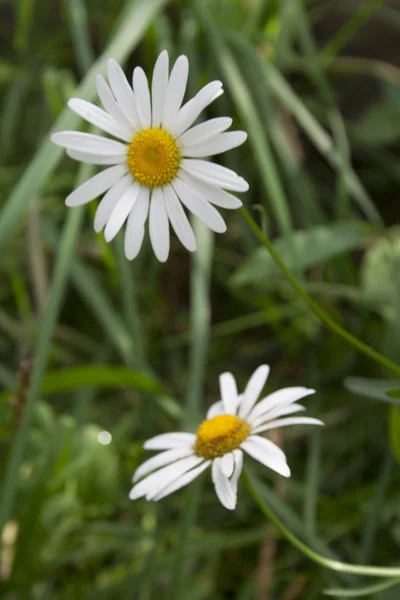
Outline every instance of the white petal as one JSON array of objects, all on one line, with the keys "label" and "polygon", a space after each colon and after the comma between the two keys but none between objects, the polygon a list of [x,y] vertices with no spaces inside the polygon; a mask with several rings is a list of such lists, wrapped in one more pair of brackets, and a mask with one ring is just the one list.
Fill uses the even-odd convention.
[{"label": "white petal", "polygon": [[189,129],[176,140],[184,152],[186,148],[188,148],[206,141],[214,137],[231,126],[233,120],[229,117],[218,117],[206,121]]},{"label": "white petal", "polygon": [[199,476],[211,463],[211,461],[205,461],[195,468],[189,471],[182,475],[173,482],[168,485],[160,491],[157,495],[152,498],[155,502],[166,496],[169,495],[187,485],[193,480]]},{"label": "white petal", "polygon": [[256,369],[256,370],[251,377],[244,392],[243,399],[239,407],[239,411],[238,413],[241,418],[246,419],[256,402],[267,380],[270,369],[268,365],[262,365]]},{"label": "white petal", "polygon": [[175,120],[182,103],[186,88],[189,67],[188,58],[184,55],[180,55],[176,61],[171,71],[168,83],[164,106],[162,121],[163,127],[169,130]]},{"label": "white petal", "polygon": [[208,419],[210,419],[216,416],[220,415],[225,414],[225,410],[222,401],[220,401],[213,403],[209,408],[206,417]]},{"label": "white petal", "polygon": [[125,234],[124,243],[124,248],[125,254],[128,260],[133,260],[138,254],[141,248],[145,231],[144,226],[148,215],[150,191],[149,188],[142,186],[139,193],[138,198],[128,218]]},{"label": "white petal", "polygon": [[270,411],[264,413],[259,417],[257,419],[253,419],[251,424],[253,428],[255,428],[268,422],[279,417],[300,412],[305,410],[304,406],[295,403],[288,405],[279,405]]},{"label": "white petal", "polygon": [[136,131],[134,129],[117,102],[107,83],[101,75],[96,75],[96,88],[100,99],[105,109],[111,116],[126,132],[130,136],[131,140]]},{"label": "white petal", "polygon": [[252,431],[252,435],[247,438],[248,440],[252,440],[257,443],[266,453],[283,461],[287,462],[286,456],[282,449],[280,448],[274,443],[270,440],[266,438],[256,435],[255,436]]},{"label": "white petal", "polygon": [[173,433],[161,434],[154,437],[148,440],[144,444],[144,449],[154,450],[178,448],[183,446],[194,447],[196,439],[195,435],[191,433],[179,432],[175,432]]},{"label": "white petal", "polygon": [[271,455],[266,453],[262,445],[252,439],[248,438],[241,444],[241,448],[247,452],[251,456],[256,460],[285,477],[290,477],[290,470],[286,462],[276,457],[272,457]]},{"label": "white petal", "polygon": [[[174,465],[171,465],[171,473],[167,477],[163,475],[164,482],[158,480],[155,486],[153,482],[152,488],[146,493],[146,499],[150,501],[155,499],[160,494],[164,492],[165,488],[171,486],[174,492],[174,486],[181,477],[189,472],[191,473],[193,467],[204,464],[204,458],[193,455],[180,461],[179,472],[177,468],[173,469]],[[172,478],[172,472],[174,472],[174,476]],[[187,461],[185,465],[183,462]],[[177,488],[181,487],[179,484]]]},{"label": "white petal", "polygon": [[133,483],[141,479],[145,476],[153,471],[169,464],[194,453],[193,449],[189,448],[177,448],[179,449],[168,450],[160,453],[152,457],[143,463],[135,472],[133,478]]},{"label": "white petal", "polygon": [[153,72],[151,97],[152,103],[152,128],[159,127],[161,124],[168,84],[169,66],[169,61],[168,52],[164,49],[160,54],[155,64]]},{"label": "white petal", "polygon": [[120,198],[121,198],[132,182],[132,177],[129,173],[123,177],[109,189],[107,193],[104,195],[97,208],[94,221],[94,228],[97,233],[101,231],[106,224],[113,210]]},{"label": "white petal", "polygon": [[108,243],[116,236],[125,222],[135,203],[139,194],[140,186],[137,182],[133,182],[125,192],[113,209],[105,229],[105,239]]},{"label": "white petal", "polygon": [[214,81],[209,83],[200,90],[195,97],[188,101],[179,111],[170,130],[171,134],[176,137],[178,137],[188,129],[204,109],[207,106],[221,94],[222,83],[219,81]]},{"label": "white petal", "polygon": [[133,75],[133,87],[137,112],[142,126],[145,130],[151,126],[151,116],[150,93],[147,78],[144,72],[140,67],[135,67]]},{"label": "white petal", "polygon": [[164,195],[162,188],[158,187],[153,190],[150,206],[149,221],[149,230],[151,243],[155,254],[157,258],[160,262],[164,262],[168,259],[170,245],[169,226],[168,218],[165,206]]},{"label": "white petal", "polygon": [[67,197],[65,201],[66,205],[71,207],[84,204],[98,197],[109,189],[120,179],[125,175],[128,169],[126,165],[120,164],[106,169],[92,177],[77,188],[70,194]]},{"label": "white petal", "polygon": [[133,91],[122,69],[116,60],[112,59],[109,59],[108,64],[108,77],[112,91],[117,102],[125,117],[130,123],[136,132],[140,127],[140,123],[136,108]]},{"label": "white petal", "polygon": [[143,479],[133,487],[129,495],[130,499],[133,500],[146,495],[149,499],[160,491],[167,485],[172,482],[184,473],[205,460],[203,458],[195,456],[190,456],[179,460],[156,471]]},{"label": "white petal", "polygon": [[208,202],[219,207],[230,209],[236,209],[241,207],[242,203],[239,199],[217,186],[206,183],[200,179],[185,172],[185,179],[191,186],[197,190],[200,195],[206,198]]},{"label": "white petal", "polygon": [[315,393],[315,390],[299,386],[295,387],[284,388],[268,395],[257,404],[248,416],[249,423],[251,424],[260,416],[267,413],[273,408],[278,405],[284,406],[296,401],[307,396]]},{"label": "white petal", "polygon": [[236,383],[234,376],[230,372],[226,372],[221,374],[219,378],[221,396],[224,408],[226,413],[234,415],[236,412],[239,400],[238,395]]},{"label": "white petal", "polygon": [[212,467],[212,478],[215,488],[216,493],[219,499],[223,506],[229,510],[234,510],[236,503],[236,498],[235,498],[228,479],[223,473],[221,467],[221,459],[217,458],[213,460]]},{"label": "white petal", "polygon": [[222,88],[220,88],[214,93],[210,101],[210,103],[214,102],[217,99],[222,95],[223,95],[224,91]]},{"label": "white petal", "polygon": [[100,128],[105,132],[109,134],[129,142],[131,141],[131,137],[127,131],[123,128],[105,111],[93,104],[84,100],[76,98],[73,98],[68,101],[68,105],[74,112],[93,125]]},{"label": "white petal", "polygon": [[235,465],[234,468],[234,472],[230,482],[231,487],[234,497],[236,503],[238,481],[242,471],[243,465],[243,452],[239,449],[235,449],[233,452]]},{"label": "white petal", "polygon": [[258,433],[277,428],[293,425],[301,424],[324,425],[324,424],[321,420],[309,417],[288,417],[290,418],[285,418],[274,421],[254,429],[253,433]]},{"label": "white petal", "polygon": [[230,478],[233,473],[235,464],[233,452],[230,452],[221,457],[221,459],[220,466],[223,473],[226,477]]},{"label": "white petal", "polygon": [[89,164],[102,165],[113,165],[118,164],[125,163],[127,158],[126,154],[120,155],[98,155],[94,153],[83,152],[74,150],[67,149],[66,153],[71,159],[75,160]]},{"label": "white petal", "polygon": [[226,231],[226,224],[216,209],[203,198],[200,196],[179,176],[171,183],[180,200],[192,213],[206,224],[209,228],[218,233],[222,233]]},{"label": "white petal", "polygon": [[196,159],[182,159],[181,163],[181,167],[190,174],[201,179],[207,183],[233,191],[244,192],[249,189],[248,183],[241,177],[240,177],[233,171],[215,163]]},{"label": "white petal", "polygon": [[197,247],[196,240],[192,227],[178,198],[173,188],[169,185],[164,187],[164,196],[167,215],[176,234],[183,246],[192,252],[196,250]]},{"label": "white petal", "polygon": [[77,131],[63,131],[54,133],[51,135],[51,139],[56,145],[81,152],[85,152],[94,153],[100,155],[119,155],[126,154],[127,150],[127,146],[121,143],[101,136]]},{"label": "white petal", "polygon": [[233,131],[231,132],[223,133],[209,140],[197,144],[185,149],[183,153],[184,156],[193,157],[204,157],[216,155],[232,149],[244,143],[247,138],[247,133],[240,131]]}]

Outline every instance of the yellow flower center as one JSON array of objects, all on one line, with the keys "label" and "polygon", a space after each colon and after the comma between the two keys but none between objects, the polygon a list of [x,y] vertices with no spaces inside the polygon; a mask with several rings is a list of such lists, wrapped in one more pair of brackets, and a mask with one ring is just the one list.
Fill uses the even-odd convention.
[{"label": "yellow flower center", "polygon": [[245,421],[233,415],[224,414],[226,415],[217,416],[203,422],[200,426],[197,432],[197,437],[195,445],[195,451],[197,455],[208,459],[212,459],[223,455],[235,449],[246,439],[250,432],[250,425]]},{"label": "yellow flower center", "polygon": [[171,134],[164,130],[159,128],[150,128],[145,130],[138,132],[133,139],[128,149],[127,162],[129,168],[132,174],[137,181],[144,186],[149,187],[156,187],[164,185],[172,181],[175,177],[179,168],[180,162],[180,153],[177,145]]}]

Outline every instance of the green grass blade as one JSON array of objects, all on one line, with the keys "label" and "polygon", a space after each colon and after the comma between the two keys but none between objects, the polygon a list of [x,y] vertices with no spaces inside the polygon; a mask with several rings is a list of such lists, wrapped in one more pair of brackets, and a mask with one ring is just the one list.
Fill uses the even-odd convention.
[{"label": "green grass blade", "polygon": [[77,64],[81,74],[84,75],[94,62],[95,58],[94,52],[90,40],[88,22],[88,14],[84,0],[63,0],[69,23],[74,50]]},{"label": "green grass blade", "polygon": [[333,143],[331,136],[326,132],[275,67],[271,63],[264,61],[264,67],[265,75],[268,85],[271,90],[296,119],[298,123],[330,165],[335,169],[340,168],[344,174],[344,181],[349,191],[356,200],[366,216],[372,221],[381,224],[382,220],[372,201],[359,180],[352,167],[344,163],[343,158]]},{"label": "green grass blade", "polygon": [[[28,438],[36,400],[40,395],[40,391],[48,360],[54,329],[61,307],[65,288],[71,265],[71,259],[83,219],[83,208],[79,208],[69,212],[64,228],[55,267],[54,274],[47,302],[46,309],[43,314],[34,352],[35,360],[21,423],[16,435],[7,464],[4,481],[3,494],[0,505],[0,532],[8,520],[12,509],[18,481],[20,465],[23,459],[24,451]],[[80,168],[78,183],[84,181],[92,171],[92,166],[85,165]]]},{"label": "green grass blade", "polygon": [[48,372],[43,380],[42,389],[42,394],[47,395],[68,392],[82,388],[95,386],[101,388],[106,388],[129,387],[148,393],[157,394],[165,393],[164,389],[157,381],[142,373],[124,367],[96,365],[97,366],[85,366]]},{"label": "green grass blade", "polygon": [[139,313],[137,303],[137,283],[136,279],[137,265],[133,264],[126,259],[124,252],[124,245],[123,236],[119,235],[116,241],[117,257],[117,263],[119,278],[119,282],[121,293],[124,318],[135,349],[135,364],[141,370],[145,370],[148,368],[146,363],[144,345]]},{"label": "green grass blade", "polygon": [[271,203],[281,233],[289,233],[292,228],[291,218],[286,197],[265,130],[259,116],[250,91],[238,67],[234,57],[229,48],[224,42],[219,32],[204,8],[204,3],[200,1],[196,3],[196,8],[204,24],[206,32],[209,36],[210,43],[213,47],[238,110],[246,126],[249,136],[248,142],[252,145],[261,180]]},{"label": "green grass blade", "polygon": [[345,24],[329,41],[322,49],[320,53],[321,57],[328,63],[334,59],[347,45],[354,37],[357,33],[380,9],[387,0],[368,0],[362,3],[358,9]]}]

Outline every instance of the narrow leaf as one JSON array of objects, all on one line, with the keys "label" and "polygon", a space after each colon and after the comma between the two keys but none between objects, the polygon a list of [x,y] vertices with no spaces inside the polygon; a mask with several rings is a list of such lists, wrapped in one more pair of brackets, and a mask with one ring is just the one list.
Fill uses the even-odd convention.
[{"label": "narrow leaf", "polygon": [[395,404],[400,404],[400,401],[395,400],[396,396],[391,397],[388,391],[393,390],[394,386],[400,384],[400,380],[374,379],[370,378],[354,377],[347,377],[344,381],[344,385],[347,390],[357,395]]},{"label": "narrow leaf", "polygon": [[[317,226],[303,231],[297,231],[289,236],[285,236],[275,241],[274,246],[276,251],[289,268],[305,269],[321,263],[361,246],[373,229],[368,224],[358,221],[337,223],[332,225]],[[259,247],[244,263],[234,275],[232,281],[233,285],[240,286],[251,284],[261,287],[268,287],[270,277],[275,276],[279,273],[279,269],[267,250]]]},{"label": "narrow leaf", "polygon": [[85,367],[78,367],[48,372],[43,381],[42,392],[46,395],[50,395],[63,392],[67,392],[85,387],[115,388],[124,387],[131,387],[140,391],[158,394],[165,392],[159,383],[147,375],[124,367],[112,366],[89,366]]}]

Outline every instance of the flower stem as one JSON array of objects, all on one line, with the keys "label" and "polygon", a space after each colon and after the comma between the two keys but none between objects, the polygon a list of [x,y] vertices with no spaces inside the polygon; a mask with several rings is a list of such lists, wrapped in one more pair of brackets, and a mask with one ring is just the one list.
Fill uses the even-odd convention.
[{"label": "flower stem", "polygon": [[286,539],[290,542],[302,553],[316,563],[331,570],[345,573],[388,578],[393,577],[400,577],[400,567],[384,567],[346,563],[336,560],[330,559],[317,553],[295,536],[280,520],[264,501],[256,488],[256,483],[254,479],[248,472],[244,472],[243,476],[250,493],[262,512],[278,529]]},{"label": "flower stem", "polygon": [[240,207],[240,211],[245,220],[261,243],[269,252],[271,256],[286,276],[298,293],[308,305],[321,322],[325,324],[332,331],[352,345],[370,358],[400,376],[400,367],[384,356],[345,330],[337,323],[321,308],[319,304],[310,297],[297,278],[282,260],[276,251],[268,237],[263,233],[249,213],[244,207]]}]

